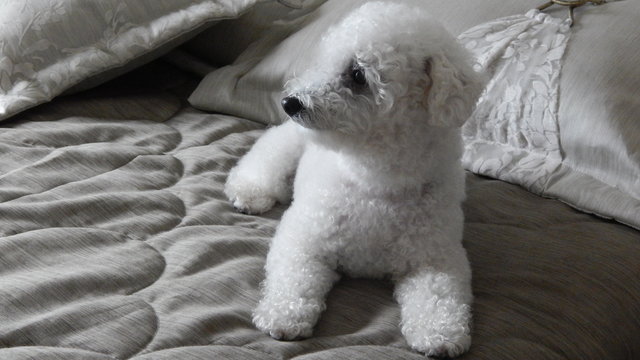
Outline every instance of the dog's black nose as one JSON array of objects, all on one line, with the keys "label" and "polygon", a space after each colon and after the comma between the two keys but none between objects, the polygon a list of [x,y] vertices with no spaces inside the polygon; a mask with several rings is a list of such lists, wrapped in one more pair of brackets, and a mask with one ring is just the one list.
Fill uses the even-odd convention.
[{"label": "dog's black nose", "polygon": [[301,102],[297,97],[293,96],[286,96],[281,102],[281,104],[285,112],[290,116],[295,116],[295,115],[300,113],[304,108],[304,107]]}]

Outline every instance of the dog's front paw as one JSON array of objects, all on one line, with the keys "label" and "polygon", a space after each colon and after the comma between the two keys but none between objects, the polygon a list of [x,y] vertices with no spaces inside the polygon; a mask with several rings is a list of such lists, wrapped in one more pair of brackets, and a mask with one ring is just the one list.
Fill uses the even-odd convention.
[{"label": "dog's front paw", "polygon": [[237,173],[232,171],[225,185],[224,191],[230,201],[237,211],[247,214],[260,214],[270,210],[275,204],[278,198],[273,194],[269,193],[263,186],[239,177]]},{"label": "dog's front paw", "polygon": [[285,304],[284,302],[274,303],[262,300],[254,312],[253,321],[257,328],[270,335],[274,339],[287,341],[303,339],[311,336],[320,311],[320,306],[310,304],[306,304],[302,301],[294,303]]},{"label": "dog's front paw", "polygon": [[402,330],[407,342],[411,348],[424,354],[431,357],[442,358],[440,357],[452,358],[460,355],[468,350],[471,344],[471,337],[467,329],[457,329],[449,332],[445,325],[443,329],[435,329],[430,327],[414,326],[416,324],[405,324]]},{"label": "dog's front paw", "polygon": [[[274,324],[270,326],[260,326],[256,325],[259,329],[274,339],[284,341],[302,340],[311,336],[313,331],[313,326],[308,323],[292,323],[290,324]],[[258,323],[266,319],[254,318],[254,322]]]},{"label": "dog's front paw", "polygon": [[441,358],[453,358],[462,354],[468,350],[470,345],[470,337],[453,341],[443,338],[439,339],[435,338],[428,339],[430,338],[415,339],[411,341],[407,340],[411,348],[430,357]]},{"label": "dog's front paw", "polygon": [[230,199],[234,208],[238,211],[245,214],[260,214],[265,212],[271,209],[276,203],[276,199],[273,197],[257,195],[253,193],[248,195],[237,195],[231,198]]}]

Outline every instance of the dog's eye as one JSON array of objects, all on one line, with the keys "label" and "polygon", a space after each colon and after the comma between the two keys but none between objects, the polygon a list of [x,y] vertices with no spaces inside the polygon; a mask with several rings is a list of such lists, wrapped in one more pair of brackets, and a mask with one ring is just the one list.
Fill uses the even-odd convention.
[{"label": "dog's eye", "polygon": [[350,75],[351,75],[352,80],[357,84],[361,85],[365,85],[366,81],[364,69],[360,68],[353,68]]}]

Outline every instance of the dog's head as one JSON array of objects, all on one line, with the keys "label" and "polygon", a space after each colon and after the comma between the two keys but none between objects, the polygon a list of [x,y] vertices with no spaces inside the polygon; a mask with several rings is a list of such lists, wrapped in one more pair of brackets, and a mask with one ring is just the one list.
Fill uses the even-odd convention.
[{"label": "dog's head", "polygon": [[340,23],[329,29],[318,45],[318,54],[316,63],[312,68],[287,82],[282,106],[286,113],[296,122],[306,128],[356,136],[381,127],[397,127],[399,121],[404,126],[415,121],[438,127],[460,127],[470,115],[482,87],[480,76],[469,66],[469,56],[453,37],[420,8],[392,2],[371,2],[363,5],[345,17]]}]

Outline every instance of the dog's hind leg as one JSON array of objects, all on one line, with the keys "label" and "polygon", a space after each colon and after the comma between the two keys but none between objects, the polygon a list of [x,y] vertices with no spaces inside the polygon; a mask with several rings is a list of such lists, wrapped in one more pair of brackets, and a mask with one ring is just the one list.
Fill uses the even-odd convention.
[{"label": "dog's hind leg", "polygon": [[299,126],[290,120],[281,125],[267,130],[263,136],[259,138],[251,149],[230,172],[225,185],[225,193],[236,209],[244,213],[255,214],[262,213],[272,208],[276,202],[286,203],[290,201],[292,194],[292,180],[300,158],[304,150],[304,143],[303,134],[298,130]]},{"label": "dog's hind leg", "polygon": [[401,307],[401,329],[408,343],[413,349],[424,353],[429,356],[442,356],[453,357],[459,355],[468,350],[471,340],[470,330],[472,294],[469,269],[459,269],[459,264],[467,262],[465,258],[463,262],[457,262],[458,268],[448,266],[439,268],[425,267],[412,272],[397,280],[395,295]]}]

